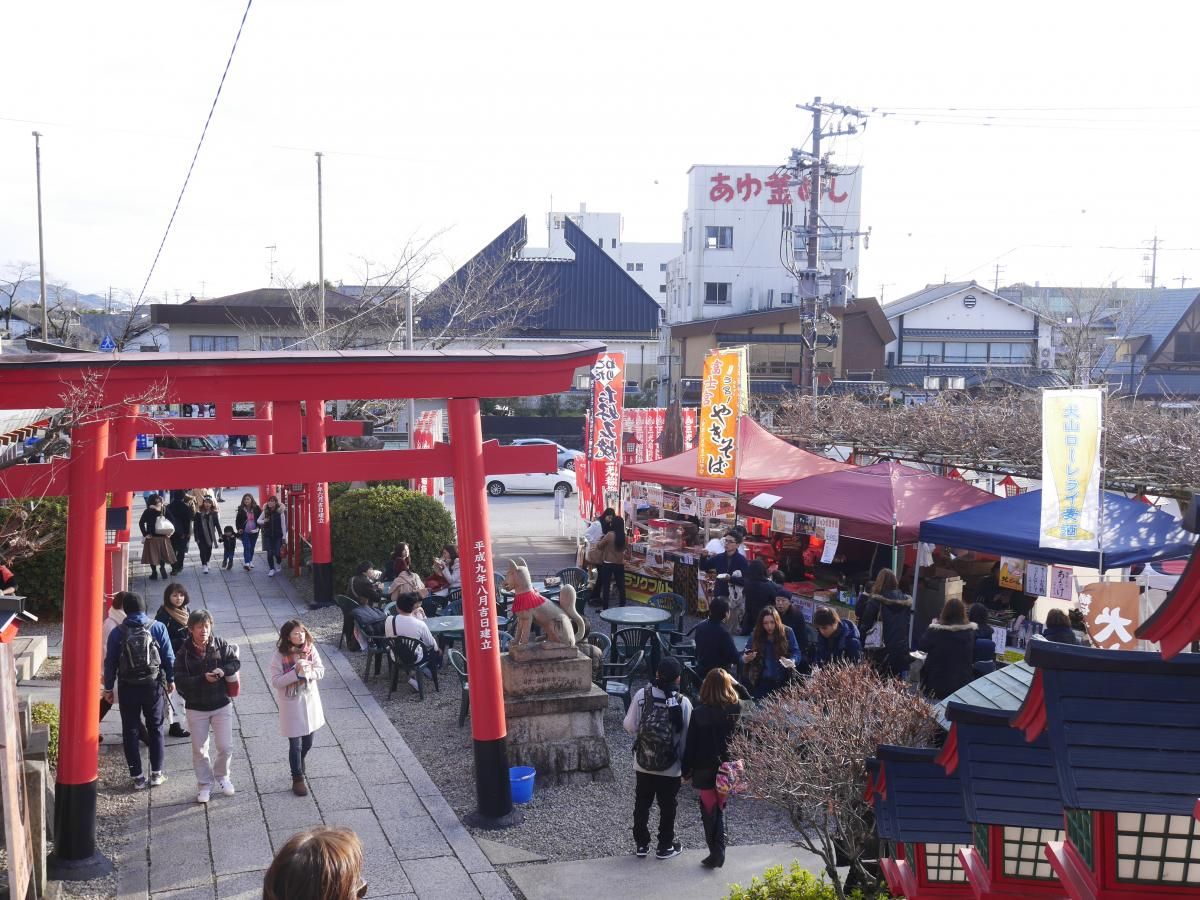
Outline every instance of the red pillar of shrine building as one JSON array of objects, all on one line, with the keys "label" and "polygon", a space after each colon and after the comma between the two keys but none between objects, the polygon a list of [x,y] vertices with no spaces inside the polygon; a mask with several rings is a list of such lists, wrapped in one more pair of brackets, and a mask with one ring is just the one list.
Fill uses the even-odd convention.
[{"label": "red pillar of shrine building", "polygon": [[512,802],[506,742],[506,725],[496,619],[495,591],[481,426],[478,399],[449,399],[448,404],[458,546],[462,576],[462,598],[467,665],[470,673],[471,717],[478,809],[471,823],[484,827],[502,827],[521,817]]},{"label": "red pillar of shrine building", "polygon": [[[314,604],[332,604],[334,598],[328,489],[326,481],[309,484],[309,499],[312,513],[311,544]],[[306,402],[307,449],[309,453],[324,453],[326,449],[326,419],[323,400],[311,399]]]},{"label": "red pillar of shrine building", "polygon": [[100,642],[103,615],[103,563],[106,499],[105,462],[108,452],[110,426],[107,420],[80,425],[73,430],[71,454],[67,470],[69,498],[66,541],[67,565],[63,615],[62,684],[77,689],[61,691],[60,730],[65,739],[60,742],[54,815],[56,843],[48,865],[51,878],[76,880],[97,877],[111,870],[111,864],[96,850],[95,837],[99,741],[98,692],[101,681],[102,652]]}]

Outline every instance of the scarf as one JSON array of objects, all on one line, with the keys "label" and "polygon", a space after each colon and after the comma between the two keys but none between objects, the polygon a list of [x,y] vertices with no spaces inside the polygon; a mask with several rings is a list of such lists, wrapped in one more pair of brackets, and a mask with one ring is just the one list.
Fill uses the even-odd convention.
[{"label": "scarf", "polygon": [[162,608],[164,609],[173,621],[181,626],[186,627],[189,616],[189,612],[186,606],[175,607],[168,603],[164,603]]}]

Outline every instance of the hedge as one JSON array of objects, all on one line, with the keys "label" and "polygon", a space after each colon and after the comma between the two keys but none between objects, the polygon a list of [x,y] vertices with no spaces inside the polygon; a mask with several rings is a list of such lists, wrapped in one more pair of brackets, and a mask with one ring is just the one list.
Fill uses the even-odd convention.
[{"label": "hedge", "polygon": [[[56,534],[55,539],[49,547],[28,558],[20,559],[12,565],[19,593],[27,598],[27,608],[36,614],[61,611],[63,607],[66,563],[66,540],[67,500],[60,497],[46,497],[37,501],[31,514],[24,527],[34,534]],[[28,509],[28,502],[18,501],[23,503]]]},{"label": "hedge", "polygon": [[393,484],[344,491],[331,501],[331,533],[335,593],[344,592],[349,579],[360,562],[368,559],[382,569],[396,544],[402,541],[409,543],[414,570],[427,577],[432,570],[431,560],[441,553],[443,545],[455,542],[454,522],[450,514],[440,502],[426,495]]},{"label": "hedge", "polygon": [[[794,860],[786,872],[782,864],[767,868],[761,877],[753,876],[749,887],[744,888],[739,884],[732,884],[725,900],[838,900],[837,890],[828,881],[801,868]],[[849,900],[864,900],[865,896],[861,890],[856,889],[846,892]],[[884,898],[890,896],[884,890],[875,897]]]}]

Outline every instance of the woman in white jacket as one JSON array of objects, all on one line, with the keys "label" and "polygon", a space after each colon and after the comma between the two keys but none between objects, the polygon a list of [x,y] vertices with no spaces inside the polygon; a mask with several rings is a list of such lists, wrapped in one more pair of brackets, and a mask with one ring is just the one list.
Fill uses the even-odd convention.
[{"label": "woman in white jacket", "polygon": [[293,793],[302,797],[308,794],[304,778],[304,760],[312,745],[314,732],[325,724],[318,686],[319,680],[324,677],[325,670],[308,629],[298,620],[288,620],[281,629],[278,644],[270,665],[269,673],[278,704],[281,735],[289,739],[289,761],[293,782]]}]

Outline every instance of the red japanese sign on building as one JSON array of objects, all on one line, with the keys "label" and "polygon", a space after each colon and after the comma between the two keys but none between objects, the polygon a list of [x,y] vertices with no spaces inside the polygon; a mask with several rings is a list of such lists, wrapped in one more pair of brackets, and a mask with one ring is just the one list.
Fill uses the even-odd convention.
[{"label": "red japanese sign on building", "polygon": [[[750,202],[766,191],[768,205],[785,205],[793,203],[793,195],[800,203],[807,203],[811,197],[811,179],[807,176],[795,178],[785,173],[775,172],[761,179],[748,172],[741,175],[731,174],[720,171],[710,178],[709,198],[713,203]],[[838,189],[836,175],[831,175],[822,187],[822,194],[826,200],[835,204],[845,203],[850,196],[849,191]]]},{"label": "red japanese sign on building", "polygon": [[619,489],[619,481],[625,373],[625,355],[619,352],[605,354],[596,362],[591,371],[593,380],[592,434],[589,458],[596,461],[602,460],[607,463],[606,491],[616,494]]}]

